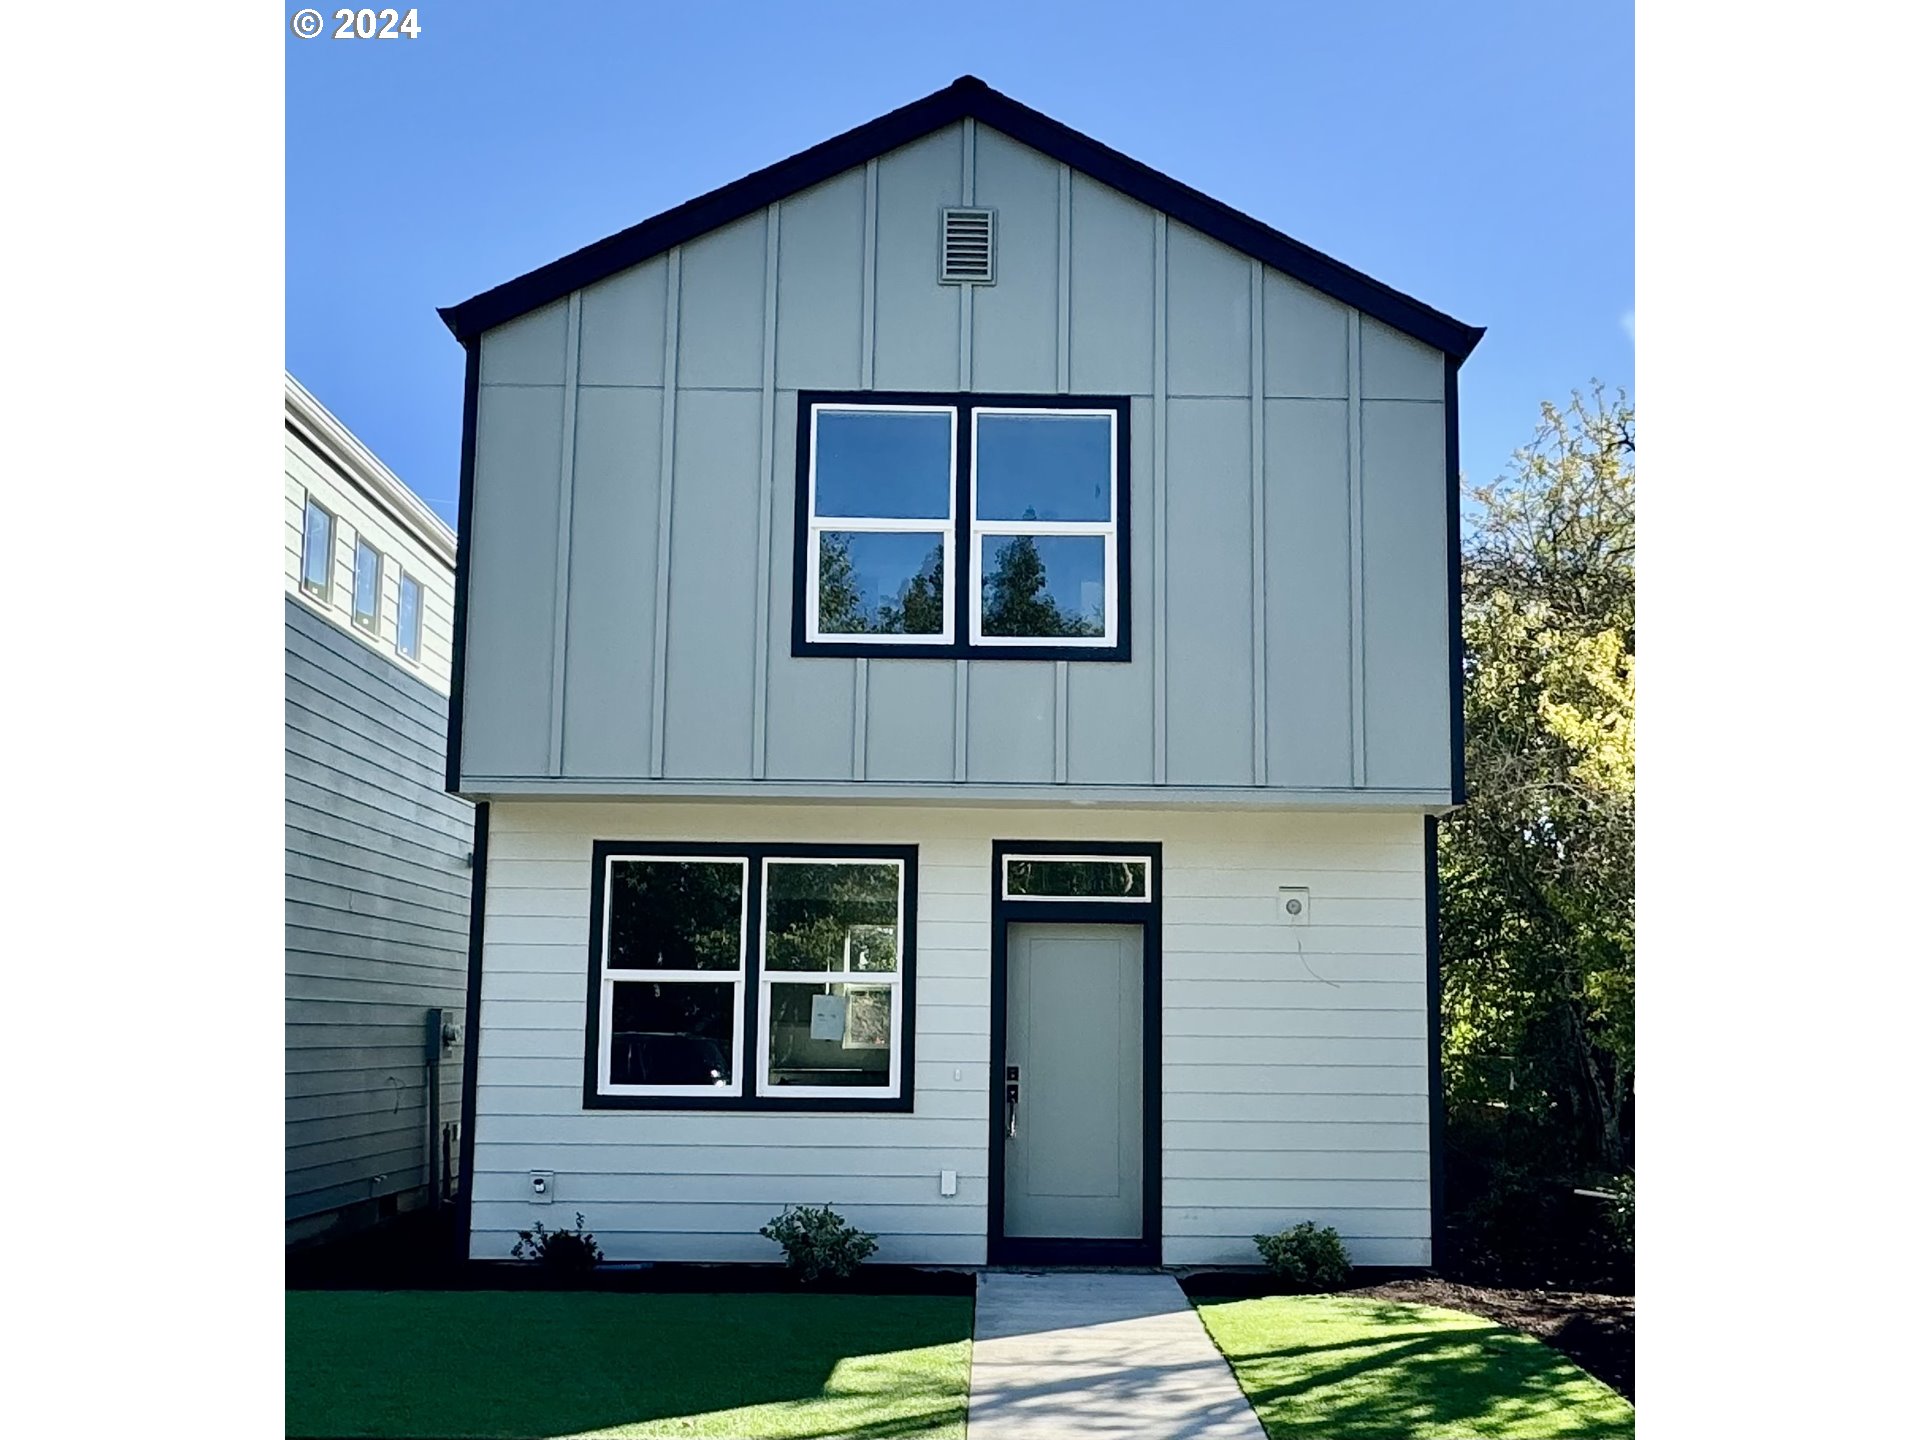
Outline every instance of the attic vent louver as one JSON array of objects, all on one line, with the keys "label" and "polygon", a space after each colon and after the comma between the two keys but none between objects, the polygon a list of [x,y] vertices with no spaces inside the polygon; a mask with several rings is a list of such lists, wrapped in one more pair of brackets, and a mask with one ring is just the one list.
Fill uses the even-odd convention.
[{"label": "attic vent louver", "polygon": [[994,211],[981,209],[944,208],[941,213],[942,231],[940,282],[948,284],[993,284]]}]

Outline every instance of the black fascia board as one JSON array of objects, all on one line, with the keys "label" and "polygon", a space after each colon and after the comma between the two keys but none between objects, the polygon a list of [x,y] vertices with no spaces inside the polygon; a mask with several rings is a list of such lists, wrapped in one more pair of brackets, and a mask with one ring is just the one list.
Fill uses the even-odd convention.
[{"label": "black fascia board", "polygon": [[970,117],[1149,206],[1461,361],[1469,356],[1485,329],[1467,325],[1093,139],[965,75],[941,90],[439,312],[454,336],[469,346],[487,331],[958,121]]}]

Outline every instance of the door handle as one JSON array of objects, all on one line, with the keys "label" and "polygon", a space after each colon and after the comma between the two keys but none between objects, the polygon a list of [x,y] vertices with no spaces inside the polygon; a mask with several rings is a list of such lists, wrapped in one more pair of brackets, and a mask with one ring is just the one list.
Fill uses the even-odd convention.
[{"label": "door handle", "polygon": [[1009,1139],[1017,1138],[1017,1119],[1020,1087],[1018,1066],[1009,1065],[1006,1071],[1006,1134]]}]

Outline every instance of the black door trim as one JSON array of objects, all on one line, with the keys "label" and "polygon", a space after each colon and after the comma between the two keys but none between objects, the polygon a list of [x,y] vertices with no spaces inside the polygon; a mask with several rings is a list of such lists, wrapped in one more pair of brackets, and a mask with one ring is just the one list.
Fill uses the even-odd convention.
[{"label": "black door trim", "polygon": [[[1162,977],[1161,941],[1163,880],[1162,848],[1160,842],[1129,842],[998,840],[992,846],[990,1096],[987,1257],[989,1265],[1157,1265],[1161,1264]],[[1008,927],[1014,923],[1138,924],[1142,932],[1142,1234],[1138,1240],[1069,1238],[1009,1237],[1005,1235],[1005,1152],[1004,1073],[1006,1058]],[[1004,854],[1145,855],[1150,863],[1149,901],[1007,899],[1001,892]]]}]

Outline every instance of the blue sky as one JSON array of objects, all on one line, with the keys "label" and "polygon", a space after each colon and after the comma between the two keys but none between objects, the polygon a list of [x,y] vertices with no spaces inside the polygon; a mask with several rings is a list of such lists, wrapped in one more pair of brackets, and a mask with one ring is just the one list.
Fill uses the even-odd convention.
[{"label": "blue sky", "polygon": [[287,40],[287,367],[450,522],[457,484],[462,354],[434,311],[969,74],[1489,333],[1462,372],[1462,462],[1468,483],[1490,478],[1533,429],[1539,403],[1597,379],[1633,392],[1633,52],[1631,4],[1429,3],[1070,4],[982,0],[962,9],[900,3],[522,3],[428,0],[417,41]]}]

